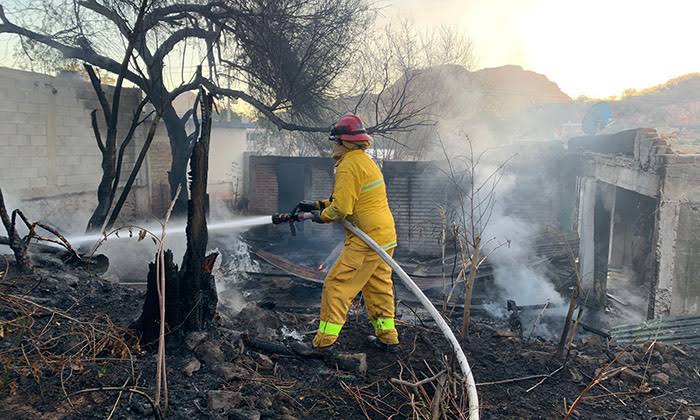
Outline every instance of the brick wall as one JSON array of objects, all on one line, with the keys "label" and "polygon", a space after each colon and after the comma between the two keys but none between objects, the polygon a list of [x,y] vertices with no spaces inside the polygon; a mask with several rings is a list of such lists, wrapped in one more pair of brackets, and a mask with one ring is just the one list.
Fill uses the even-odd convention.
[{"label": "brick wall", "polygon": [[[94,137],[90,121],[90,112],[100,107],[90,84],[80,79],[55,77],[34,73],[0,68],[0,162],[0,184],[6,193],[16,201],[25,201],[31,217],[44,219],[57,224],[68,230],[83,229],[89,215],[96,204],[96,190],[101,174],[101,156]],[[140,91],[126,88],[123,94],[119,132],[122,137],[126,132],[134,109],[140,99]],[[147,202],[136,196],[144,192],[145,179],[139,179],[133,195],[125,208],[125,214],[146,210],[141,207]],[[144,132],[139,131],[126,154],[126,167],[130,167],[134,160],[134,150],[142,144]],[[104,121],[98,112],[98,119],[104,131]]]},{"label": "brick wall", "polygon": [[276,157],[266,156],[250,156],[249,171],[249,211],[253,213],[266,215],[278,212],[278,186],[276,172]]}]

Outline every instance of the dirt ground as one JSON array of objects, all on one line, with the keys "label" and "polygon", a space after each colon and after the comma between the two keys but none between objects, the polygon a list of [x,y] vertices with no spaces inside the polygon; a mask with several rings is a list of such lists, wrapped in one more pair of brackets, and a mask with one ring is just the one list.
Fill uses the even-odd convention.
[{"label": "dirt ground", "polygon": [[[302,356],[294,352],[296,340],[309,341],[318,322],[315,305],[321,289],[283,278],[251,278],[238,286],[250,290],[245,299],[252,303],[236,315],[224,309],[210,332],[183,337],[174,330],[168,337],[168,418],[292,419],[297,418],[417,418],[430,408],[439,380],[415,387],[398,384],[396,379],[414,383],[451,367],[447,342],[423,316],[419,322],[406,317],[398,323],[402,344],[397,355],[370,347],[366,338],[372,329],[360,309],[351,313],[335,352],[366,355],[367,373],[339,369],[332,359]],[[3,371],[0,387],[0,418],[27,419],[152,418],[154,414],[146,396],[154,396],[155,360],[153,351],[139,344],[127,327],[139,314],[144,292],[109,282],[84,271],[65,269],[60,261],[47,258],[33,275],[20,275],[0,262],[0,361]],[[647,343],[624,348],[589,337],[580,338],[566,361],[555,356],[555,344],[536,339],[523,341],[510,334],[504,324],[486,319],[474,319],[469,340],[462,342],[478,386],[482,418],[560,418],[600,371],[607,378],[591,388],[576,406],[572,418],[667,419],[700,416],[700,353],[697,349]],[[457,410],[463,390],[457,387],[441,393],[445,399],[439,418],[467,418],[467,412]],[[271,343],[285,351],[261,350],[255,340]],[[456,316],[449,321],[458,326],[461,320]],[[122,391],[124,387],[145,393]]]}]

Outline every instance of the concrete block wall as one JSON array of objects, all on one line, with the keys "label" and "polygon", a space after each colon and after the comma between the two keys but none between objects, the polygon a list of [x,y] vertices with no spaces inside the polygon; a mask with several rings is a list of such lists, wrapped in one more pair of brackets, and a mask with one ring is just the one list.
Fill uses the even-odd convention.
[{"label": "concrete block wall", "polygon": [[[651,318],[662,316],[700,313],[700,266],[694,262],[700,253],[700,225],[699,221],[700,193],[700,155],[678,153],[652,129],[635,129],[611,135],[586,138],[585,143],[573,138],[569,145],[579,162],[578,176],[582,186],[579,198],[579,231],[581,235],[581,270],[584,277],[592,270],[594,240],[589,233],[592,225],[592,207],[596,199],[593,193],[599,184],[611,185],[640,194],[655,202],[655,223],[651,248],[653,253],[649,279],[650,296],[647,316]],[[608,147],[609,143],[631,145],[631,153],[619,154]]]},{"label": "concrete block wall", "polygon": [[[436,216],[436,191],[440,191],[442,186],[436,179],[437,169],[434,165],[424,162],[408,162],[388,161],[383,163],[382,169],[384,173],[390,207],[394,215],[401,251],[427,255],[436,255],[439,251],[439,220]],[[268,214],[287,209],[279,209],[277,202],[278,186],[277,182],[276,165],[283,160],[302,160],[306,162],[308,176],[306,180],[305,195],[310,199],[328,198],[333,189],[333,159],[313,158],[297,158],[270,156],[250,156],[248,165],[249,199],[249,212],[260,214]],[[308,229],[307,234],[329,234],[329,230],[321,226],[308,225],[303,229]]]},{"label": "concrete block wall", "polygon": [[[403,252],[426,256],[437,256],[440,252],[440,242],[443,228],[439,210],[446,207],[455,196],[450,196],[444,175],[436,162],[404,161],[385,161],[382,165],[390,208],[394,216],[399,244],[399,252]],[[317,158],[297,158],[270,156],[250,156],[248,164],[249,200],[249,212],[259,214],[268,214],[285,209],[279,209],[277,203],[278,191],[276,165],[283,160],[305,160],[308,164],[305,197],[317,199],[328,197],[333,188],[332,160]],[[538,154],[540,161],[529,161],[528,165],[516,166],[513,170],[523,177],[528,177],[528,184],[533,187],[522,194],[515,194],[511,197],[505,197],[508,214],[542,226],[556,224],[559,218],[560,184],[555,182],[552,187],[543,188],[545,181],[551,182],[552,174],[545,170],[544,161],[552,156],[545,154]],[[311,232],[316,232],[315,226],[310,226]]]},{"label": "concrete block wall", "polygon": [[[15,199],[35,203],[29,216],[55,223],[69,230],[83,228],[89,214],[96,204],[96,191],[101,175],[101,156],[91,128],[90,112],[94,109],[99,109],[97,98],[90,84],[78,78],[51,77],[43,74],[0,68],[0,166],[0,183],[6,193]],[[122,111],[119,128],[120,135],[126,134],[135,106],[140,100],[140,92],[135,89],[124,89],[122,103]],[[143,133],[139,131],[126,154],[126,166],[130,167],[134,159],[134,148],[142,143]],[[132,198],[124,214],[134,211],[148,201]],[[104,120],[99,110],[98,121],[104,132]],[[143,180],[139,180],[137,186],[143,185]]]},{"label": "concrete block wall", "polygon": [[566,167],[569,163],[565,158],[565,151],[563,145],[557,142],[532,142],[504,146],[484,156],[482,178],[489,175],[505,162],[503,176],[496,190],[496,210],[507,216],[511,216],[539,227],[549,226],[553,228],[568,230],[571,226],[568,214],[573,212],[575,205],[573,200],[566,201],[564,186],[575,181],[567,179]]},{"label": "concrete block wall", "polygon": [[164,215],[171,201],[170,184],[169,186],[168,173],[171,167],[172,156],[167,131],[162,123],[157,127],[155,136],[152,142],[147,155],[148,178],[151,184],[150,193],[151,210],[154,216],[159,217]]},{"label": "concrete block wall", "polygon": [[385,161],[382,168],[385,179],[389,204],[395,219],[400,252],[405,252],[428,256],[436,256],[440,254],[440,244],[442,225],[438,209],[445,206],[447,198],[445,181],[434,162],[404,161]]},{"label": "concrete block wall", "polygon": [[333,191],[334,183],[334,163],[330,160],[324,165],[320,164],[320,162],[312,168],[311,175],[311,190],[312,192],[309,198],[317,199],[328,199]]},{"label": "concrete block wall", "polygon": [[679,226],[675,242],[674,281],[672,293],[672,312],[684,314],[689,313],[700,314],[700,260],[698,256],[700,252],[700,212],[698,208],[699,203],[686,203],[680,203],[678,218]]}]

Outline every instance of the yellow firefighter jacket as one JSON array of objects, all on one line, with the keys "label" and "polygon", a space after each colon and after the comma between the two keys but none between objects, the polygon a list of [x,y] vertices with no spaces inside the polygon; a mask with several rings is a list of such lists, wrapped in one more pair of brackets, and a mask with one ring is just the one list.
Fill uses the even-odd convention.
[{"label": "yellow firefighter jacket", "polygon": [[[353,150],[344,154],[336,164],[336,170],[334,188],[331,198],[323,202],[325,207],[321,214],[321,218],[327,222],[338,221],[346,218],[367,234],[386,250],[390,250],[397,246],[397,241],[394,220],[388,205],[386,190],[383,176],[379,168],[363,150]],[[361,248],[369,248],[362,240],[346,230],[345,246],[354,245]]]}]

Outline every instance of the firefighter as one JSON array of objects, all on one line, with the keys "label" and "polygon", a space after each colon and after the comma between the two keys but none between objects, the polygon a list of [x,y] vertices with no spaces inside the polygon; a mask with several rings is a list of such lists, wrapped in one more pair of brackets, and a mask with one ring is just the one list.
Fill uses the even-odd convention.
[{"label": "firefighter", "polygon": [[[392,256],[397,243],[394,220],[388,205],[385,184],[381,170],[365,151],[372,145],[373,140],[364,127],[362,120],[351,112],[340,118],[331,131],[330,139],[333,143],[333,157],[336,161],[334,188],[330,199],[316,202],[300,202],[301,210],[314,212],[314,221],[320,223],[331,223],[346,218],[367,234]],[[371,341],[387,351],[396,351],[399,341],[394,323],[394,300],[391,268],[358,237],[346,230],[344,246],[336,262],[329,271],[324,283],[321,302],[319,329],[313,341],[313,347],[319,349],[328,348],[335,343],[342,329],[350,305],[359,292],[363,294],[369,319],[375,331],[376,338]]]}]

